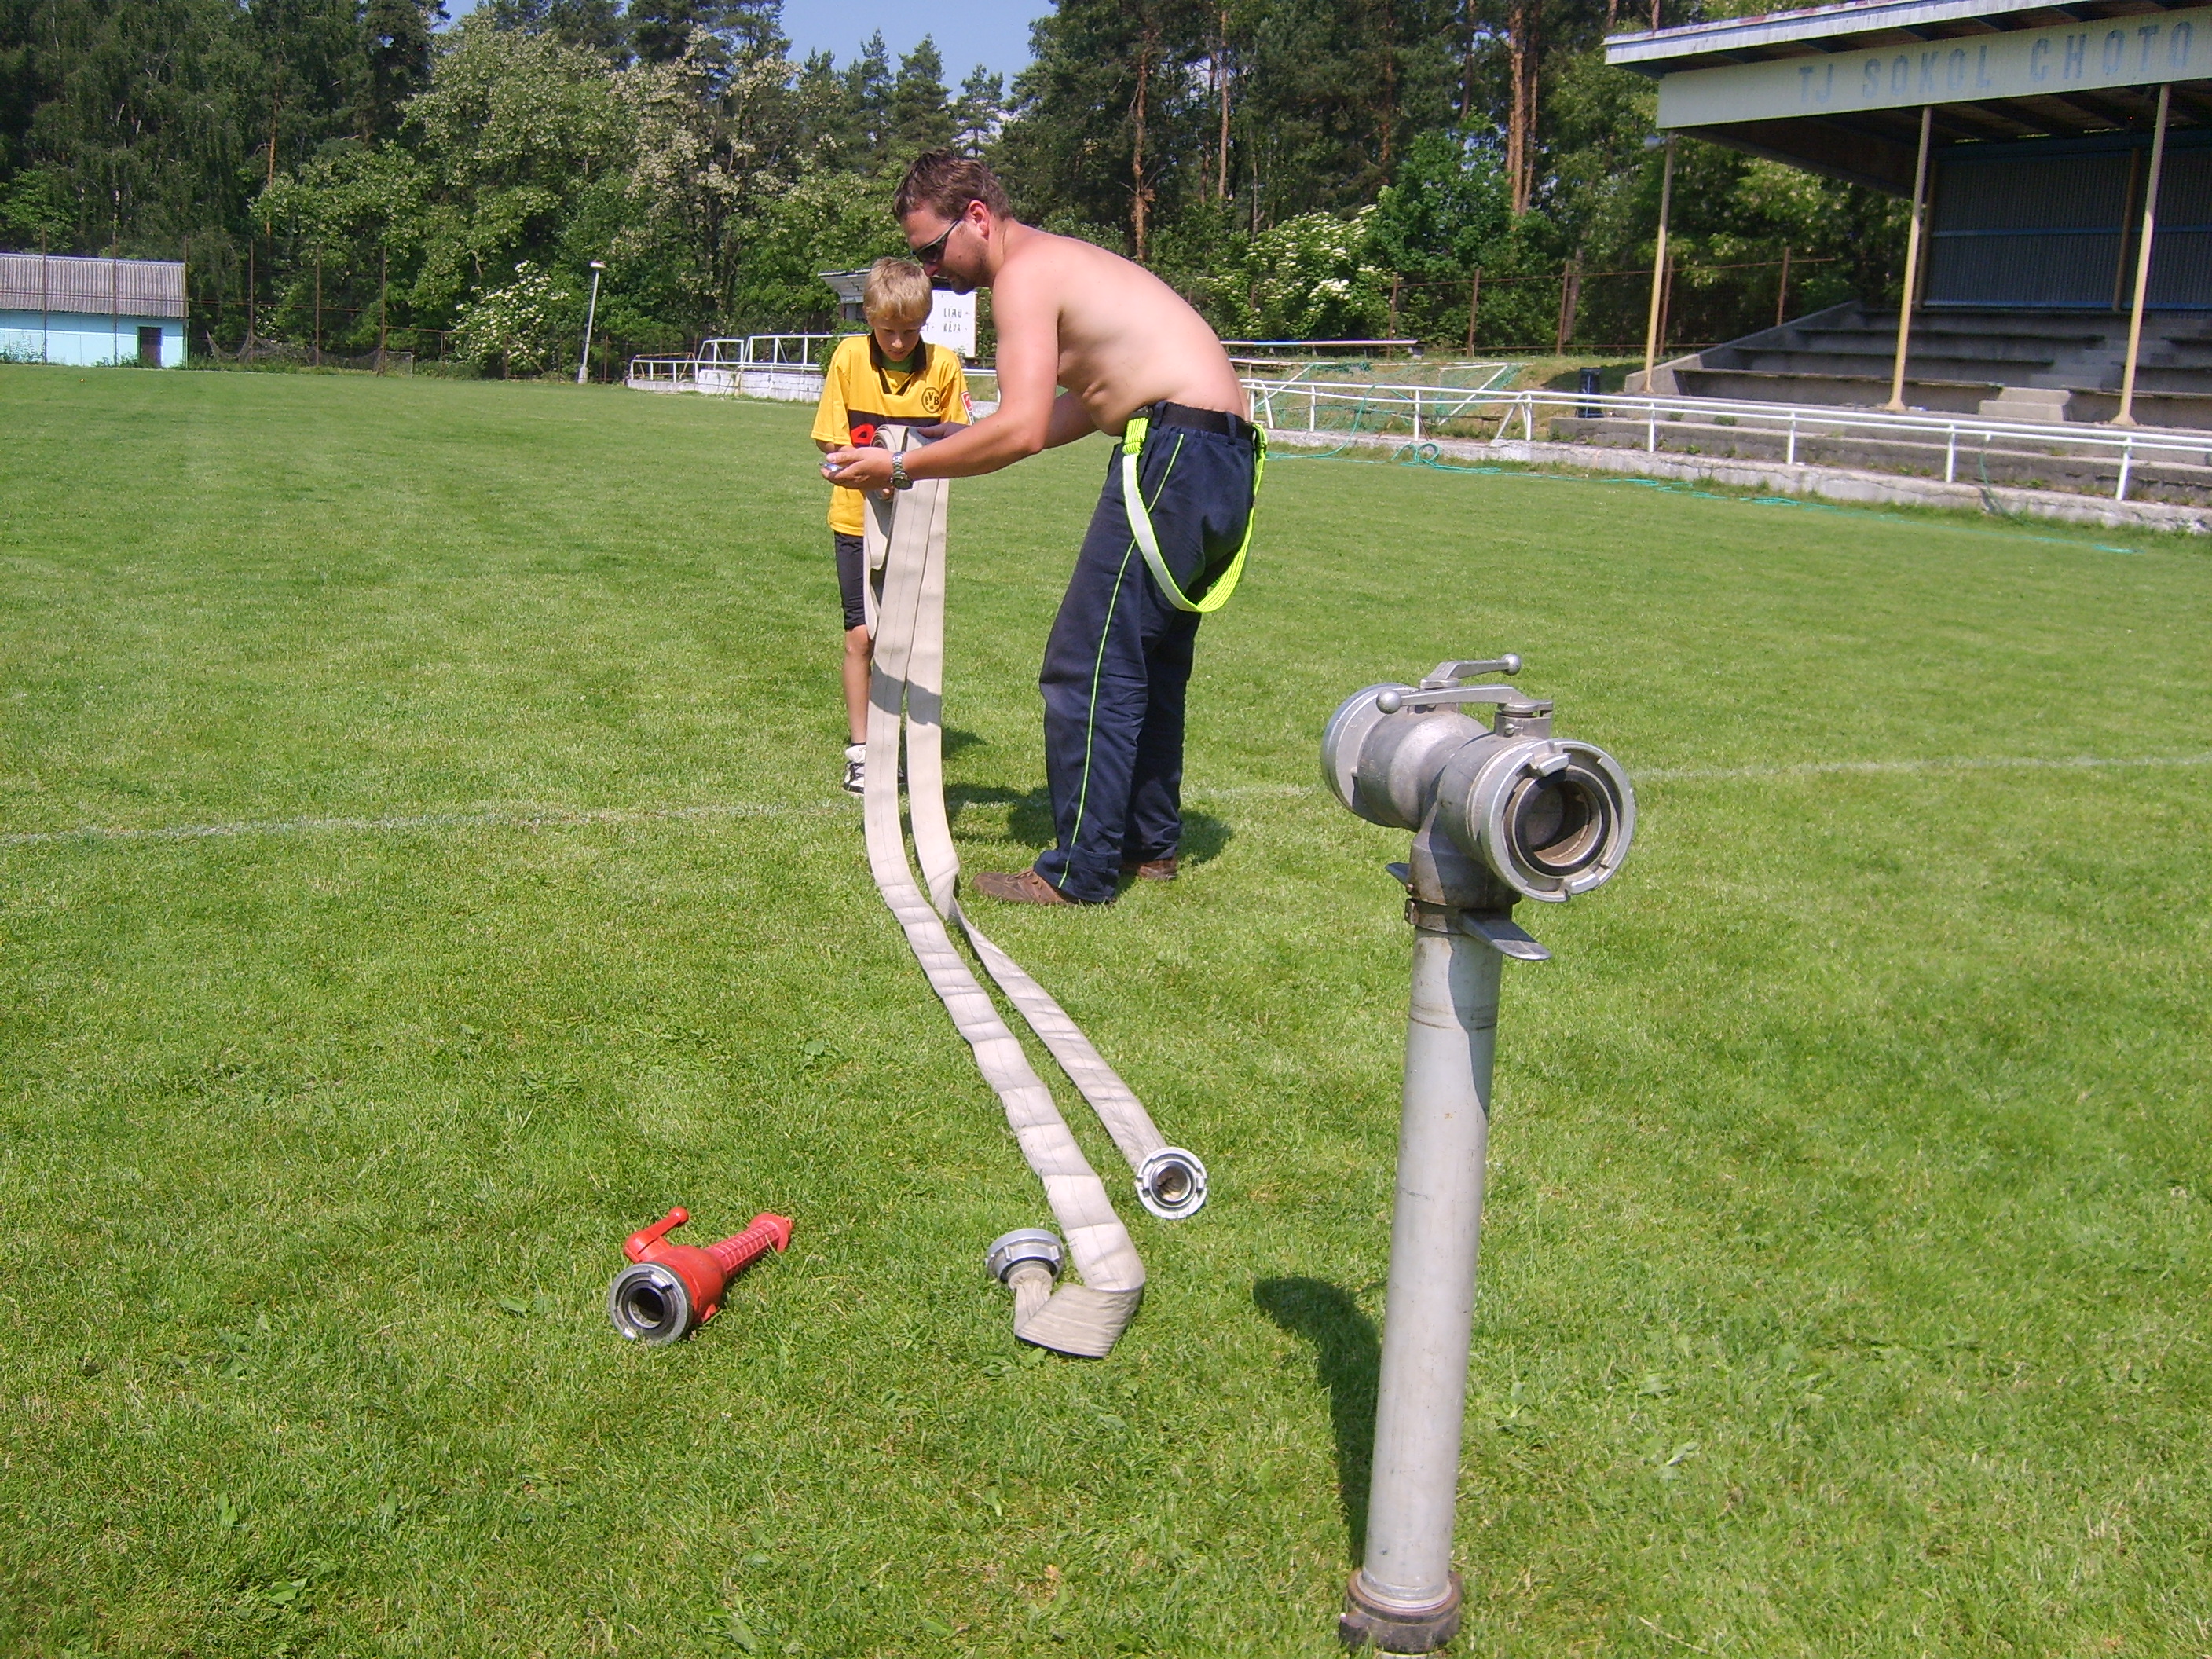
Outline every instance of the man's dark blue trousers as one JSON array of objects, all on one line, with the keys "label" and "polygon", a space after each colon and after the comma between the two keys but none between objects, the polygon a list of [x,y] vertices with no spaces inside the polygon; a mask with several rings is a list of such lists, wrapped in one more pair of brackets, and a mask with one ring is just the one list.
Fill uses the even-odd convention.
[{"label": "man's dark blue trousers", "polygon": [[[1119,441],[1111,452],[1106,482],[1048,641],[1042,673],[1048,776],[1058,842],[1036,862],[1036,872],[1072,901],[1097,902],[1114,897],[1121,867],[1176,854],[1182,832],[1180,806],[1186,696],[1200,616],[1175,607],[1160,590],[1132,530],[1124,502]],[[1255,446],[1253,430],[1240,420],[1164,403],[1137,412],[1152,417],[1139,457],[1139,483],[1164,561],[1186,597],[1197,601],[1232,563],[1253,507]]]}]

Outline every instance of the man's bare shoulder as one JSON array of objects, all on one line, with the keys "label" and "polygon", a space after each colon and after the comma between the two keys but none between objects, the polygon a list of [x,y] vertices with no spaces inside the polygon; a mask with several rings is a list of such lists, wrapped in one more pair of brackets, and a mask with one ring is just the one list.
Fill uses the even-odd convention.
[{"label": "man's bare shoulder", "polygon": [[1099,275],[1141,272],[1143,269],[1111,251],[1080,239],[1027,227],[1025,234],[1008,251],[998,273],[998,284],[1061,281],[1076,273]]}]

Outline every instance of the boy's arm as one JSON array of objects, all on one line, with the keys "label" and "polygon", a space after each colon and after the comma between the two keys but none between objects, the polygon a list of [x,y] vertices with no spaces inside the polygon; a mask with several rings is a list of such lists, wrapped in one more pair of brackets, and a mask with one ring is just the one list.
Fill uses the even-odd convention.
[{"label": "boy's arm", "polygon": [[843,355],[841,346],[834,349],[830,362],[826,365],[823,387],[811,434],[819,450],[826,453],[849,443],[848,407],[841,360]]}]

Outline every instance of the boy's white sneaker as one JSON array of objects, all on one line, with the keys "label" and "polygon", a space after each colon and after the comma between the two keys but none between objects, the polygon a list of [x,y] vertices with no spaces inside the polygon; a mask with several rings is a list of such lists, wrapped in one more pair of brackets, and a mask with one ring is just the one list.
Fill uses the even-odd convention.
[{"label": "boy's white sneaker", "polygon": [[866,744],[851,744],[844,751],[845,769],[842,787],[848,792],[857,795],[865,793],[865,770]]}]

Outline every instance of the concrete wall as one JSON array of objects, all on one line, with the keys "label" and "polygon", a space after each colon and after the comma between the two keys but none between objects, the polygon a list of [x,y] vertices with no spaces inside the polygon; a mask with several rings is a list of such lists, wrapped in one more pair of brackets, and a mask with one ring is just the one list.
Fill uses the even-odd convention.
[{"label": "concrete wall", "polygon": [[0,357],[78,366],[103,366],[137,356],[138,327],[159,325],[162,331],[161,368],[177,368],[184,365],[185,348],[182,319],[80,313],[0,310]]}]

